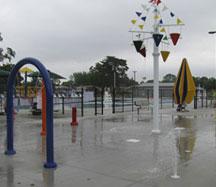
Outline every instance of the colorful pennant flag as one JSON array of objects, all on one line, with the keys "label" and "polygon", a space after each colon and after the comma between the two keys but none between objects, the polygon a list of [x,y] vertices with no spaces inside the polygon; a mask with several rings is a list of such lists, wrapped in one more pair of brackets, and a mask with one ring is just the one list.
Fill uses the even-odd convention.
[{"label": "colorful pennant flag", "polygon": [[155,45],[158,47],[163,37],[163,34],[153,34],[153,38],[155,42]]},{"label": "colorful pennant flag", "polygon": [[136,12],[137,16],[139,17],[143,14],[141,12]]},{"label": "colorful pennant flag", "polygon": [[133,19],[132,21],[131,19],[132,24],[136,24],[137,20]]},{"label": "colorful pennant flag", "polygon": [[156,20],[160,18],[160,16],[159,15],[155,15],[154,18]]},{"label": "colorful pennant flag", "polygon": [[174,45],[176,45],[179,39],[180,35],[180,33],[171,33],[170,36],[172,41]]},{"label": "colorful pennant flag", "polygon": [[161,55],[164,62],[166,62],[166,60],[167,60],[170,53],[169,51],[161,51]]},{"label": "colorful pennant flag", "polygon": [[145,47],[141,49],[140,49],[139,53],[143,56],[146,57],[146,48]]},{"label": "colorful pennant flag", "polygon": [[133,41],[135,47],[137,52],[139,52],[142,46],[143,42],[142,40],[135,40],[137,41]]},{"label": "colorful pennant flag", "polygon": [[150,0],[150,4],[151,3],[159,5],[161,2],[161,0]]},{"label": "colorful pennant flag", "polygon": [[141,18],[145,23],[146,20],[146,16],[145,16]]},{"label": "colorful pennant flag", "polygon": [[144,25],[139,25],[139,27],[142,31],[144,27]]},{"label": "colorful pennant flag", "polygon": [[166,36],[164,36],[163,40],[167,40],[168,42],[168,37]]},{"label": "colorful pennant flag", "polygon": [[177,21],[177,25],[182,24],[184,23],[178,18],[177,19],[176,23]]},{"label": "colorful pennant flag", "polygon": [[170,12],[171,17],[174,17],[175,16],[173,12]]},{"label": "colorful pennant flag", "polygon": [[160,20],[160,24],[163,24],[163,20],[161,18]]},{"label": "colorful pennant flag", "polygon": [[166,32],[165,28],[161,28],[160,32],[164,32],[165,33]]}]

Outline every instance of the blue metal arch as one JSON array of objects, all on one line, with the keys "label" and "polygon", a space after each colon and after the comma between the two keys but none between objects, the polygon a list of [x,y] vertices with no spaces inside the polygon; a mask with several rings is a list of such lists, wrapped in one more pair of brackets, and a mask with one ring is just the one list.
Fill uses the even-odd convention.
[{"label": "blue metal arch", "polygon": [[7,149],[5,152],[6,155],[12,155],[17,153],[14,149],[13,142],[13,111],[13,89],[15,81],[16,75],[20,68],[25,65],[28,64],[34,65],[40,72],[44,81],[46,92],[46,129],[47,133],[46,138],[46,148],[47,150],[46,155],[47,159],[44,165],[45,168],[55,168],[58,166],[57,165],[54,161],[54,156],[53,135],[53,96],[52,83],[51,83],[49,74],[47,70],[42,63],[40,63],[37,59],[31,58],[26,58],[18,62],[12,70],[9,76],[7,86],[7,110],[6,108],[7,116]]}]

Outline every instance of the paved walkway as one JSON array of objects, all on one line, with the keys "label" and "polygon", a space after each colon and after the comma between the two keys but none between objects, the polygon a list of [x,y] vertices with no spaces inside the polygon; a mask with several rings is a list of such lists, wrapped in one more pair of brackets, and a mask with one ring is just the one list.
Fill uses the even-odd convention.
[{"label": "paved walkway", "polygon": [[[208,109],[179,114],[171,110],[161,110],[160,121],[161,135],[151,135],[152,125],[152,115],[148,112],[144,112],[138,117],[136,113],[129,113],[80,119],[78,127],[71,127],[69,118],[60,118],[55,119],[55,159],[58,164],[58,168],[54,170],[43,169],[43,162],[45,158],[45,138],[40,136],[41,119],[29,115],[21,113],[16,116],[15,131],[15,147],[17,154],[9,157],[4,155],[6,131],[5,128],[5,117],[0,116],[0,187],[25,187],[30,186],[41,187],[45,186],[66,187],[161,187],[201,187],[205,186],[212,187],[216,185],[216,128],[215,111]],[[180,177],[179,179],[170,178],[174,173]],[[181,127],[178,131],[175,127]]]}]

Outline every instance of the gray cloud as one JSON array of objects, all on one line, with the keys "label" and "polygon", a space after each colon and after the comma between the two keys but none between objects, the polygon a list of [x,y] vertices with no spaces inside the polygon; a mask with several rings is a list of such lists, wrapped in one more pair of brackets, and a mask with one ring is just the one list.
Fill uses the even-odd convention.
[{"label": "gray cloud", "polygon": [[[131,36],[128,32],[130,25],[130,21],[133,17],[135,11],[140,9],[140,4],[149,2],[146,0],[120,0],[116,1],[106,0],[81,0],[77,1],[73,0],[54,0],[50,1],[46,0],[21,0],[17,1],[11,0],[5,0],[1,5],[0,19],[1,29],[4,39],[3,45],[13,47],[17,52],[17,56],[16,61],[27,56],[32,56],[38,58],[50,69],[67,76],[76,71],[85,71],[96,62],[108,55],[113,55],[118,57],[127,59],[130,68],[129,75],[132,76],[132,70],[138,70],[137,76],[140,80],[142,76],[153,77],[152,67],[151,46],[149,44],[148,57],[145,61],[140,55],[136,53],[131,45]],[[161,60],[160,67],[160,77],[169,72],[177,73],[182,58],[187,57],[191,67],[192,71],[195,75],[206,75],[211,76],[215,75],[215,70],[216,58],[214,55],[215,43],[212,36],[208,36],[207,32],[212,29],[216,29],[215,21],[216,13],[214,10],[216,3],[214,0],[199,1],[195,0],[188,1],[184,0],[179,1],[165,0],[163,2],[184,21],[186,25],[182,30],[182,39],[177,47],[171,48],[171,56],[165,65]]]}]

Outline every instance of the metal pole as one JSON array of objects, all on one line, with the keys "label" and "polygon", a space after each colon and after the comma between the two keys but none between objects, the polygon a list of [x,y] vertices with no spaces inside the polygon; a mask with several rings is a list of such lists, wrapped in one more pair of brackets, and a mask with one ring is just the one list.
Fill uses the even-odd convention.
[{"label": "metal pole", "polygon": [[147,98],[148,108],[149,108],[150,103],[150,99],[149,96],[150,98],[149,93],[149,89],[147,89]]},{"label": "metal pole", "polygon": [[115,113],[115,88],[113,88],[113,92],[112,105],[112,113]]},{"label": "metal pole", "polygon": [[113,72],[114,70],[113,74],[114,72],[114,78],[113,87],[116,88],[116,70],[114,65],[113,67]]},{"label": "metal pole", "polygon": [[196,94],[194,98],[194,109],[197,109],[197,92],[198,92],[196,88]]},{"label": "metal pole", "polygon": [[84,89],[82,87],[81,92],[81,115],[83,118],[84,114]]},{"label": "metal pole", "polygon": [[131,98],[132,96],[131,100],[132,98],[131,102],[132,100],[132,113],[134,110],[134,94],[133,93],[134,87],[132,87]]},{"label": "metal pole", "polygon": [[122,96],[122,112],[124,112],[124,91],[123,89]]},{"label": "metal pole", "polygon": [[206,93],[206,108],[208,108],[208,98]]},{"label": "metal pole", "polygon": [[101,93],[101,112],[102,116],[104,112],[103,108],[104,110],[104,88],[103,86]]},{"label": "metal pole", "polygon": [[163,106],[163,104],[162,91],[162,90],[161,88],[160,91],[160,98],[161,110]]},{"label": "metal pole", "polygon": [[24,93],[25,97],[27,97],[27,93],[28,95],[27,90],[27,72],[25,72],[24,86]]},{"label": "metal pole", "polygon": [[97,115],[97,88],[95,88],[95,94],[94,92],[95,96],[95,115]]},{"label": "metal pole", "polygon": [[[153,96],[154,100],[153,111],[153,128],[152,133],[160,134],[159,133],[161,132],[159,128],[159,117],[158,119],[159,113],[159,58],[160,52],[159,54],[159,49],[154,42],[153,52],[153,56],[154,72],[154,92]],[[159,33],[159,26],[156,20],[155,19],[154,29],[154,33],[157,34]],[[156,5],[155,6],[155,16],[158,16],[158,11]]]},{"label": "metal pole", "polygon": [[138,71],[133,71],[134,75],[134,83],[136,80],[136,72]]},{"label": "metal pole", "polygon": [[[216,33],[216,31],[209,31],[208,34],[213,35],[215,35]],[[216,36],[215,38],[215,61],[216,59]],[[216,70],[216,63],[214,67],[214,73]]]},{"label": "metal pole", "polygon": [[66,113],[65,112],[64,105],[64,97],[62,97],[62,114]]}]

